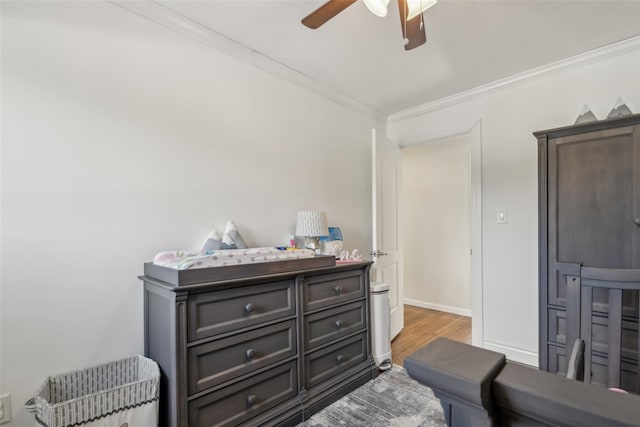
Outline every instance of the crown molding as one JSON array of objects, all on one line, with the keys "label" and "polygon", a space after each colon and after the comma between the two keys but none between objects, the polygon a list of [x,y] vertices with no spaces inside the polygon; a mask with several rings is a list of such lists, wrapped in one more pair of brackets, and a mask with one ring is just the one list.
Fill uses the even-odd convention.
[{"label": "crown molding", "polygon": [[263,71],[296,85],[336,103],[370,117],[380,123],[385,124],[387,120],[387,115],[350,98],[333,91],[329,90],[310,77],[272,58],[231,39],[216,31],[171,10],[164,6],[151,0],[138,1],[122,0],[108,0],[111,4],[177,32],[187,37]]},{"label": "crown molding", "polygon": [[467,134],[471,132],[481,121],[479,118],[475,120],[463,122],[441,128],[433,128],[425,129],[417,135],[412,136],[408,138],[400,138],[396,140],[389,138],[393,141],[401,148],[417,144],[428,143]]},{"label": "crown molding", "polygon": [[459,93],[388,115],[387,125],[399,122],[481,97],[497,91],[505,87],[521,82],[566,71],[570,69],[582,66],[640,50],[640,35],[621,41],[558,61],[539,67]]}]

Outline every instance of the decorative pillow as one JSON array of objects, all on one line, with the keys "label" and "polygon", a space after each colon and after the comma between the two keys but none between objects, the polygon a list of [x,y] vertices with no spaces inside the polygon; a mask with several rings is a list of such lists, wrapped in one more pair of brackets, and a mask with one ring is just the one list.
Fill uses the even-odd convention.
[{"label": "decorative pillow", "polygon": [[238,249],[239,249],[236,245],[235,243],[230,243],[230,244],[223,241],[220,247],[221,250]]},{"label": "decorative pillow", "polygon": [[213,230],[209,235],[207,239],[203,245],[202,250],[204,251],[221,249],[222,243],[222,237],[221,239],[220,234],[217,230]]},{"label": "decorative pillow", "polygon": [[237,226],[234,221],[229,220],[226,225],[224,235],[222,239],[222,244],[221,249],[244,249],[248,247],[246,243],[238,231]]}]

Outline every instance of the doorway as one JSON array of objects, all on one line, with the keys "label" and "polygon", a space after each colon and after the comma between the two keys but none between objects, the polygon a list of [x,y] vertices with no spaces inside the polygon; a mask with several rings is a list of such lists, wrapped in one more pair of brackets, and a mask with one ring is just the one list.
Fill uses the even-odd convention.
[{"label": "doorway", "polygon": [[471,317],[471,241],[470,160],[471,138],[467,133],[425,143],[412,145],[402,148],[402,179],[404,262],[404,304]]},{"label": "doorway", "polygon": [[[456,125],[441,129],[429,129],[417,130],[408,138],[394,138],[398,153],[401,158],[401,150],[414,145],[430,143],[462,135],[470,139],[470,154],[468,158],[469,169],[470,217],[470,226],[471,242],[469,254],[470,270],[472,337],[472,345],[484,348],[483,325],[482,234],[482,172],[482,161],[481,157],[482,149],[482,123],[479,119],[471,122],[462,122]],[[376,214],[376,188],[376,184],[380,178],[376,172],[376,167],[378,160],[374,150],[373,186],[374,202],[374,237],[379,223]],[[398,289],[404,289],[404,280],[400,279]],[[403,270],[403,256],[400,256],[399,269]],[[401,207],[401,200],[395,200],[397,210]],[[375,148],[375,128],[372,134]],[[398,168],[402,169],[402,159],[398,163]],[[406,233],[402,232],[398,236],[400,240]],[[403,298],[399,298],[400,307],[402,307]],[[404,218],[401,213],[397,218]],[[400,244],[399,250],[405,247]]]}]

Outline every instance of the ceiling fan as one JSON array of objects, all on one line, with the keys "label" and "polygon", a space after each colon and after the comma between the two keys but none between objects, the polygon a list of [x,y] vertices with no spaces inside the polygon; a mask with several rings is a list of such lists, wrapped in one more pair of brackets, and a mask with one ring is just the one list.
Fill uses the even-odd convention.
[{"label": "ceiling fan", "polygon": [[[422,13],[427,9],[435,4],[438,0],[398,0],[404,47],[406,51],[416,48],[426,42],[426,35]],[[302,19],[302,23],[309,28],[315,30],[358,0],[329,0],[309,15]],[[368,9],[377,16],[382,17],[387,16],[387,7],[390,0],[363,0]]]}]

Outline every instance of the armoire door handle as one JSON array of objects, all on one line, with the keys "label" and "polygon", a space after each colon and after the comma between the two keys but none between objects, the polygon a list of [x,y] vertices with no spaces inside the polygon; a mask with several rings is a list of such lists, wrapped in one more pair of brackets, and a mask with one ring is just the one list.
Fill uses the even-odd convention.
[{"label": "armoire door handle", "polygon": [[640,226],[640,218],[634,218],[634,220],[633,221],[636,226]]}]

